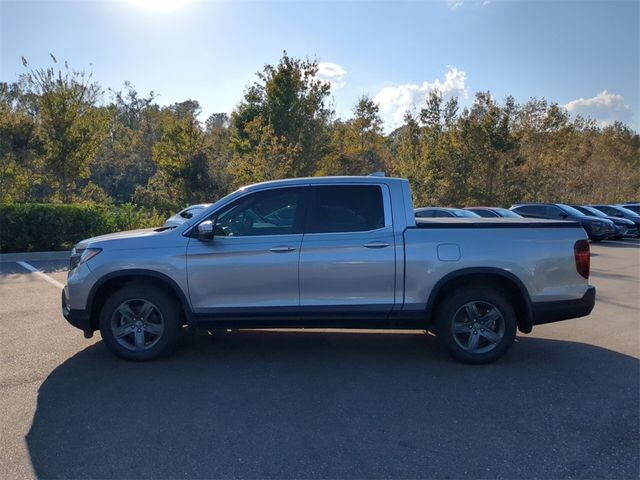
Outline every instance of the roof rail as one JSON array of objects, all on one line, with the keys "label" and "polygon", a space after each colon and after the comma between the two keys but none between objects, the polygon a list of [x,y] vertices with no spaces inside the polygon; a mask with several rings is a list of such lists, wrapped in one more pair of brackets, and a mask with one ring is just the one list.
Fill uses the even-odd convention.
[{"label": "roof rail", "polygon": [[377,177],[386,177],[385,172],[381,171],[377,171],[379,172],[374,172],[368,175],[368,176]]}]

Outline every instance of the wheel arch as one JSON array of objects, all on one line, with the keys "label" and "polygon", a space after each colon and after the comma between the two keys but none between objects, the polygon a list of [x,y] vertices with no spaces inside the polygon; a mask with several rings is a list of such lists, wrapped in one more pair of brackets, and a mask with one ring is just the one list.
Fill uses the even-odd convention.
[{"label": "wheel arch", "polygon": [[452,290],[458,287],[473,285],[485,285],[493,284],[501,287],[511,301],[516,312],[518,329],[523,333],[530,333],[532,329],[532,310],[530,297],[523,283],[517,276],[510,272],[502,269],[489,267],[470,267],[450,272],[438,281],[432,290],[427,303],[426,310],[427,318],[431,320],[440,301]]},{"label": "wheel arch", "polygon": [[161,273],[155,271],[142,269],[128,269],[110,273],[101,278],[92,288],[88,297],[87,308],[90,313],[91,325],[94,330],[98,329],[100,312],[104,304],[111,294],[127,284],[138,282],[159,287],[165,289],[173,298],[178,304],[183,312],[186,323],[190,325],[192,315],[188,301],[184,293],[173,279]]}]

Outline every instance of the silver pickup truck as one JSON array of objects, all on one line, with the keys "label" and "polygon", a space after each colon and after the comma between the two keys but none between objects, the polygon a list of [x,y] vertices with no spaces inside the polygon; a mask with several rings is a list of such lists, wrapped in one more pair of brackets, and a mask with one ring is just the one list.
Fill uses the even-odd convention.
[{"label": "silver pickup truck", "polygon": [[589,285],[590,252],[584,229],[572,222],[505,218],[415,219],[408,180],[378,177],[331,177],[281,180],[247,186],[227,196],[180,226],[118,233],[83,240],[75,246],[62,299],[63,316],[90,337],[98,328],[106,345],[115,355],[132,360],[149,360],[170,353],[184,324],[201,329],[291,327],[320,328],[399,328],[432,330],[455,359],[470,363],[487,363],[503,355],[512,345],[517,329],[528,334],[534,325],[589,315],[595,303],[595,288]]}]

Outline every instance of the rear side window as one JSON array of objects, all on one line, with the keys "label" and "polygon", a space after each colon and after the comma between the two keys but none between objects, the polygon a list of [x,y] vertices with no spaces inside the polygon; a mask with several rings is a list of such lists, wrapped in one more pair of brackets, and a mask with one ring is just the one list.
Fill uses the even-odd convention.
[{"label": "rear side window", "polygon": [[449,218],[454,216],[453,214],[447,211],[441,210],[434,210],[434,212],[433,216],[437,218]]},{"label": "rear side window", "polygon": [[308,233],[355,232],[373,230],[384,227],[384,206],[381,186],[376,185],[338,185],[334,186],[317,186],[312,189],[312,200],[306,231]]},{"label": "rear side window", "polygon": [[429,218],[433,217],[433,211],[429,210],[425,211],[422,211],[414,213],[416,217],[421,218]]},{"label": "rear side window", "polygon": [[536,215],[541,216],[545,214],[545,206],[541,205],[525,205],[527,206],[522,206],[514,208],[514,211],[523,215]]}]

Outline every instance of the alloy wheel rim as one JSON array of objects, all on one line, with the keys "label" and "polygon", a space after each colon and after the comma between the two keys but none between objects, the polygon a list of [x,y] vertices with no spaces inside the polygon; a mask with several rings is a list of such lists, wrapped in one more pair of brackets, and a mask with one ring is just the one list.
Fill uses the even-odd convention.
[{"label": "alloy wheel rim", "polygon": [[111,319],[111,331],[118,344],[130,351],[145,351],[155,346],[162,336],[164,329],[164,319],[160,311],[154,303],[144,299],[130,299],[121,303],[115,310]]},{"label": "alloy wheel rim", "polygon": [[454,339],[460,348],[468,352],[474,354],[483,354],[494,350],[500,343],[505,334],[505,322],[504,317],[498,308],[494,305],[485,301],[472,301],[465,304],[458,309],[454,315],[451,326]]}]

